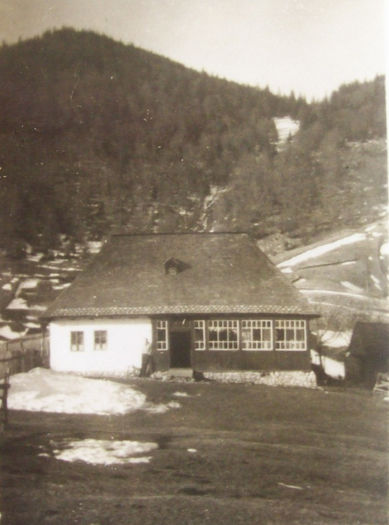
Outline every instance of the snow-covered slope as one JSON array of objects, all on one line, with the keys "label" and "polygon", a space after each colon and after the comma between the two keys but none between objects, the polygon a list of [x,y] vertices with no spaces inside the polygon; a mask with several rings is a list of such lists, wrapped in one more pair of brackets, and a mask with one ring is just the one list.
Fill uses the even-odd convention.
[{"label": "snow-covered slope", "polygon": [[383,220],[369,225],[357,231],[344,231],[308,246],[303,247],[280,254],[273,259],[284,274],[290,278],[322,316],[321,329],[339,331],[350,330],[357,319],[376,321],[389,321],[389,306],[387,298],[388,288],[387,277],[388,255],[388,243],[386,227],[386,220]]},{"label": "snow-covered slope", "polygon": [[278,136],[277,148],[280,149],[287,143],[288,139],[297,133],[300,127],[300,122],[291,118],[289,115],[284,117],[276,118],[273,119],[275,124]]}]

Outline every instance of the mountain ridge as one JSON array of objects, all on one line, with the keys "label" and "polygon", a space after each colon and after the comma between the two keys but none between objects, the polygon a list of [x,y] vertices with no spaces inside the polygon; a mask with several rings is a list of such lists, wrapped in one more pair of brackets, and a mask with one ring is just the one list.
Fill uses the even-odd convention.
[{"label": "mountain ridge", "polygon": [[[160,231],[245,230],[260,238],[279,232],[306,242],[318,230],[328,231],[337,226],[353,226],[377,218],[380,212],[371,208],[387,201],[383,192],[386,170],[386,151],[372,151],[372,142],[384,142],[384,123],[381,115],[384,105],[384,80],[378,76],[374,81],[343,86],[324,102],[308,104],[303,98],[276,96],[267,89],[252,88],[197,72],[163,57],[91,32],[62,29],[13,45],[0,47],[0,102],[4,110],[0,117],[0,242],[8,253],[21,253],[20,245],[27,242],[40,252],[58,247],[60,235],[66,235],[75,242],[100,239],[114,227],[122,227],[135,231]],[[274,118],[287,116],[301,123],[299,130],[279,152]],[[364,191],[367,176],[371,189]],[[338,212],[343,198],[343,216]]]}]

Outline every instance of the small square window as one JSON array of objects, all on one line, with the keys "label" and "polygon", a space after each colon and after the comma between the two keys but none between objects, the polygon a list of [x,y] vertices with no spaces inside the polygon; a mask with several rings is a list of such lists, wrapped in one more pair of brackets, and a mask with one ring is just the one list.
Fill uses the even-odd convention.
[{"label": "small square window", "polygon": [[243,329],[242,330],[242,350],[272,350],[273,344],[271,326],[272,321],[268,320],[255,319],[253,320],[246,320],[242,322]]},{"label": "small square window", "polygon": [[289,351],[291,350],[304,351],[307,347],[306,324],[306,320],[276,320],[275,324],[276,326],[276,350],[285,350]]},{"label": "small square window", "polygon": [[238,321],[234,320],[210,320],[208,324],[208,334],[209,350],[238,350]]},{"label": "small square window", "polygon": [[79,352],[84,351],[84,335],[83,331],[71,331],[71,351],[74,352]]},{"label": "small square window", "polygon": [[94,332],[94,349],[97,350],[106,350],[107,348],[107,331],[105,330],[99,330]]}]

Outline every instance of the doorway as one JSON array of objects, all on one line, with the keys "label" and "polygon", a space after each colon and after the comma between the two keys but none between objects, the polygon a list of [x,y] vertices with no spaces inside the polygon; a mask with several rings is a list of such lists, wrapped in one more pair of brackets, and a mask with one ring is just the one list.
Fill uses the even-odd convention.
[{"label": "doorway", "polygon": [[170,332],[170,368],[191,368],[191,334],[190,330],[181,331],[174,331]]}]

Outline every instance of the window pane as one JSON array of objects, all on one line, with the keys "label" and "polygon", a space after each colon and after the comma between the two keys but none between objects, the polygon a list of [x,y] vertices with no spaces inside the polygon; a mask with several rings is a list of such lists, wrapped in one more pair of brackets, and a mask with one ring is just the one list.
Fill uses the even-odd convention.
[{"label": "window pane", "polygon": [[194,331],[194,335],[195,341],[202,341],[203,339],[203,331],[199,329],[195,329]]},{"label": "window pane", "polygon": [[251,339],[251,330],[247,328],[242,328],[241,334],[242,340],[243,341],[250,341]]},{"label": "window pane", "polygon": [[104,329],[99,331],[95,331],[94,334],[94,348],[97,350],[102,350],[106,349],[107,345],[107,333]]},{"label": "window pane", "polygon": [[276,332],[276,338],[279,342],[279,340],[283,340],[284,338],[284,330],[280,329],[277,329]]},{"label": "window pane", "polygon": [[236,329],[230,329],[228,332],[228,337],[230,341],[236,341],[238,340],[238,336],[237,331]]},{"label": "window pane", "polygon": [[212,350],[238,350],[238,321],[232,320],[211,320],[208,324],[209,348]]},{"label": "window pane", "polygon": [[217,337],[218,333],[217,330],[213,329],[210,329],[209,332],[209,340],[212,341],[217,341],[218,338]]},{"label": "window pane", "polygon": [[224,329],[222,329],[221,331],[220,329],[219,336],[219,340],[223,341],[227,341],[228,339],[227,334],[228,336],[228,331]]},{"label": "window pane", "polygon": [[71,351],[83,351],[83,335],[84,335],[82,331],[72,331],[71,334]]},{"label": "window pane", "polygon": [[286,339],[289,341],[293,341],[294,339],[294,330],[292,329],[287,329],[286,332]]},{"label": "window pane", "polygon": [[276,331],[276,349],[281,350],[306,350],[306,345],[305,320],[277,320],[276,323],[277,330]]}]

